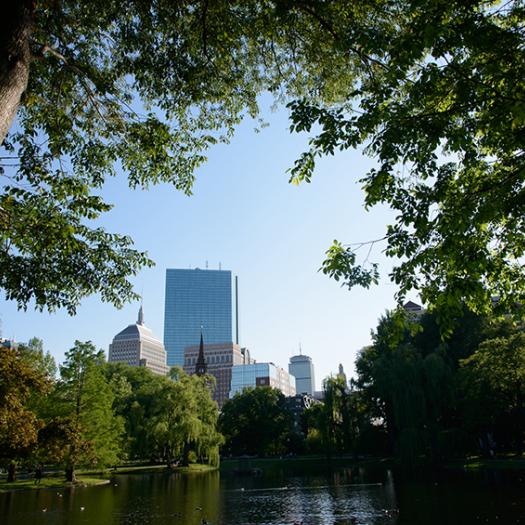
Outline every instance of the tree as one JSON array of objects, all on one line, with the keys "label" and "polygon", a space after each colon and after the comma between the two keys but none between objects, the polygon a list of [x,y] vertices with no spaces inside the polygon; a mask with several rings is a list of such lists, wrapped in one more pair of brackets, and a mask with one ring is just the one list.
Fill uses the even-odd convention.
[{"label": "tree", "polygon": [[146,460],[163,459],[170,468],[174,462],[190,463],[190,454],[194,453],[199,461],[217,465],[219,461],[218,449],[223,437],[217,432],[218,406],[211,398],[210,387],[210,377],[187,376],[178,366],[171,369],[171,379],[157,375],[145,368],[112,363],[105,367],[106,375],[115,394],[114,407],[117,414],[123,418],[126,432],[124,446],[130,458]]},{"label": "tree", "polygon": [[117,414],[124,419],[125,427],[125,437],[123,445],[127,455],[131,459],[152,459],[156,452],[149,429],[149,422],[153,414],[154,407],[159,397],[159,384],[162,379],[144,367],[135,367],[119,363],[108,363],[105,369],[108,379],[115,393],[115,400],[114,407]]},{"label": "tree", "polygon": [[[466,427],[461,407],[462,395],[459,385],[458,371],[461,357],[473,354],[483,337],[481,320],[467,313],[458,322],[458,326],[445,343],[441,340],[437,323],[438,313],[426,314],[418,321],[400,311],[389,312],[382,318],[373,334],[373,344],[361,351],[356,361],[357,379],[354,384],[367,408],[368,416],[385,426],[389,441],[390,451],[402,459],[405,465],[411,465],[420,456],[437,463],[441,462],[445,457],[464,453],[468,449]],[[462,328],[462,322],[475,333],[470,333]]]},{"label": "tree", "polygon": [[62,446],[53,447],[60,454],[54,459],[64,461],[67,481],[75,481],[75,468],[80,464],[103,466],[115,464],[120,456],[122,435],[124,431],[124,424],[122,418],[116,415],[113,408],[115,396],[104,374],[104,352],[97,350],[91,342],[75,341],[75,345],[66,354],[65,362],[60,368],[60,379],[55,391],[56,415],[53,421],[54,431],[50,433],[53,437],[57,436],[64,439]]},{"label": "tree", "polygon": [[496,439],[502,447],[505,445],[521,454],[523,446],[525,427],[525,333],[515,332],[505,337],[499,337],[483,341],[472,355],[461,362],[462,370],[462,379],[465,395],[465,414],[467,423],[478,436],[483,437],[488,432],[496,432]]},{"label": "tree", "polygon": [[284,396],[280,390],[269,387],[259,387],[255,388],[246,388],[224,404],[219,420],[219,429],[225,438],[225,447],[231,454],[238,455],[248,454],[267,455],[274,455],[286,452],[286,442],[292,423],[291,415],[284,402]]},{"label": "tree", "polygon": [[[522,260],[525,253],[525,225],[522,214],[525,191],[525,61],[524,4],[519,0],[495,3],[478,0],[458,2],[426,0],[414,2],[363,2],[347,7],[353,18],[320,19],[339,47],[355,58],[355,81],[345,85],[344,100],[329,105],[300,99],[290,104],[293,132],[320,130],[310,141],[310,147],[291,169],[292,182],[310,181],[318,157],[362,145],[378,164],[360,180],[364,187],[366,208],[384,203],[398,213],[395,222],[387,227],[384,238],[346,245],[335,240],[321,269],[347,286],[375,284],[379,279],[378,265],[373,262],[373,246],[383,242],[385,254],[398,260],[389,278],[400,287],[396,297],[401,302],[409,290],[419,291],[423,301],[439,311],[441,327],[448,335],[464,305],[476,313],[515,311],[525,300],[525,277]],[[358,259],[359,247],[369,254]]]},{"label": "tree", "polygon": [[219,448],[224,442],[224,438],[218,429],[219,412],[217,402],[212,399],[211,394],[211,389],[215,388],[215,378],[210,375],[201,376],[195,375],[190,376],[186,376],[192,384],[192,388],[195,398],[197,415],[201,423],[201,430],[193,444],[195,448],[197,455],[201,460],[205,458],[210,465],[218,466],[220,458]]},{"label": "tree", "polygon": [[293,94],[329,92],[347,70],[345,53],[330,46],[323,28],[310,22],[317,17],[316,10],[304,2],[186,0],[181,2],[133,0],[124,5],[118,0],[21,0],[5,6],[0,27],[0,130],[7,181],[0,196],[0,287],[23,308],[33,299],[38,309],[65,307],[71,314],[85,295],[100,292],[102,299],[118,306],[135,297],[128,278],[152,263],[145,253],[135,250],[129,237],[109,233],[91,223],[112,207],[98,195],[105,179],[115,173],[117,164],[128,177],[131,187],[146,187],[151,183],[168,182],[189,195],[197,167],[205,160],[205,152],[211,145],[228,139],[245,114],[258,115],[257,94],[269,89],[278,99]]},{"label": "tree", "polygon": [[[38,308],[66,307],[72,314],[81,298],[95,292],[117,305],[134,296],[128,278],[150,262],[145,253],[134,250],[130,239],[89,225],[110,207],[96,193],[119,163],[134,187],[162,181],[190,193],[195,170],[204,160],[207,147],[228,139],[244,114],[257,115],[257,95],[266,90],[290,105],[292,131],[321,130],[291,170],[292,182],[310,181],[317,157],[362,145],[378,164],[362,180],[367,208],[383,202],[399,213],[384,235],[385,253],[400,260],[389,277],[399,286],[399,302],[409,290],[420,291],[423,301],[439,309],[441,326],[450,328],[464,303],[474,312],[509,311],[524,300],[525,283],[520,261],[525,248],[522,214],[524,172],[523,161],[525,110],[523,8],[521,0],[507,2],[422,0],[416,2],[261,0],[255,2],[191,0],[181,2],[134,0],[123,5],[119,1],[22,0],[5,7],[0,34],[0,138],[4,137],[15,114],[16,122],[3,144],[8,162],[16,164],[0,198],[0,231],[2,235],[0,286],[23,308],[33,298]],[[321,269],[348,286],[373,284],[380,278],[372,253],[359,263],[356,250],[377,240],[351,245],[334,242]]]},{"label": "tree", "polygon": [[43,426],[42,422],[28,405],[31,396],[37,394],[42,395],[49,391],[51,385],[49,380],[40,370],[30,365],[15,349],[0,347],[0,458],[9,463],[8,474],[8,481],[14,481],[16,472],[16,460],[29,454],[35,447],[37,443],[39,429]]},{"label": "tree", "polygon": [[19,345],[19,352],[23,358],[26,358],[33,367],[40,371],[43,375],[48,377],[51,381],[55,379],[57,372],[57,366],[55,360],[49,351],[44,351],[43,341],[37,337],[33,337],[28,341],[27,345]]}]

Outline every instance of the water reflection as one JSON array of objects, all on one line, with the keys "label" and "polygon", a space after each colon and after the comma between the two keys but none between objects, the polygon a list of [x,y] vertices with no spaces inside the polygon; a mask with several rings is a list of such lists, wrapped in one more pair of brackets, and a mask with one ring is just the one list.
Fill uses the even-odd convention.
[{"label": "water reflection", "polygon": [[325,465],[291,467],[284,463],[281,467],[265,470],[261,477],[239,477],[224,472],[183,476],[175,474],[118,475],[109,486],[62,491],[46,490],[0,494],[0,523],[7,525],[45,524],[60,525],[72,524],[145,525],[175,524],[200,525],[205,521],[213,525],[243,525],[254,524],[275,525],[301,523],[305,525],[444,525],[467,525],[482,523],[520,524],[525,512],[522,478],[446,475],[430,480],[412,481],[383,470],[375,471],[345,467],[329,468]]}]

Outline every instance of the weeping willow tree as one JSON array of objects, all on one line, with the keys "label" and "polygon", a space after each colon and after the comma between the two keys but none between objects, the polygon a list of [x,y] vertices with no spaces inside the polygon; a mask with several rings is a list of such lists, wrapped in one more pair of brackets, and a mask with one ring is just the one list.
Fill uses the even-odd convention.
[{"label": "weeping willow tree", "polygon": [[192,383],[197,413],[201,425],[199,433],[194,442],[196,455],[201,461],[205,461],[212,466],[218,466],[220,458],[219,451],[220,446],[224,443],[224,439],[222,435],[218,430],[218,420],[219,416],[218,405],[210,396],[210,389],[215,387],[215,378],[212,376],[195,376],[186,376],[188,382]]},{"label": "weeping willow tree", "polygon": [[425,349],[419,345],[420,337],[416,332],[416,324],[401,312],[390,312],[383,317],[373,335],[373,345],[362,350],[356,362],[358,377],[356,384],[364,392],[369,404],[374,405],[375,409],[372,413],[387,429],[391,450],[407,465],[412,465],[419,456],[424,455],[430,459],[436,459],[439,455],[439,436],[450,425],[454,383],[454,364],[447,352],[447,347],[437,338],[434,346]]},{"label": "weeping willow tree", "polygon": [[180,462],[184,465],[189,465],[192,453],[197,458],[207,462],[216,467],[219,462],[219,447],[222,442],[222,437],[217,430],[218,407],[211,397],[211,386],[209,377],[188,376],[180,369],[176,369],[172,374],[173,379],[163,378],[158,379],[158,387],[155,393],[155,402],[152,415],[149,423],[149,430],[156,454],[164,459],[170,467],[174,462]]}]

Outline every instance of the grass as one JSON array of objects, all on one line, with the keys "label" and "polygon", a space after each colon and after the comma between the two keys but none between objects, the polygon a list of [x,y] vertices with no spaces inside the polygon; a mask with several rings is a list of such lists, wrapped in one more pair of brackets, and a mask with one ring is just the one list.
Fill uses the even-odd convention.
[{"label": "grass", "polygon": [[[61,489],[73,487],[86,487],[107,484],[112,476],[122,474],[140,474],[159,473],[168,472],[165,464],[159,465],[145,465],[125,466],[119,467],[115,470],[106,470],[80,469],[76,470],[76,483],[65,482],[63,472],[44,475],[41,481],[38,485],[34,483],[34,478],[22,479],[9,483],[4,480],[0,480],[0,492],[23,490],[34,490],[46,488],[56,488]],[[202,473],[216,470],[216,468],[208,465],[192,464],[187,467],[175,467],[170,472],[186,474]]]},{"label": "grass", "polygon": [[[147,465],[125,466],[118,467],[116,470],[110,470],[111,475],[128,474],[132,474],[136,473],[140,474],[166,472],[168,471],[166,464],[162,464],[158,465]],[[181,466],[170,469],[169,472],[183,473],[196,473],[209,472],[217,469],[217,468],[209,465],[199,464],[191,464],[185,468]]]},{"label": "grass", "polygon": [[351,465],[367,465],[371,467],[378,465],[384,466],[391,461],[387,458],[361,458],[356,461],[350,456],[333,456],[330,460],[324,455],[301,455],[278,458],[259,458],[255,457],[222,459],[220,467],[220,470],[225,472],[235,470],[239,468],[260,468],[260,469],[277,467],[285,465],[304,465],[308,464],[313,465],[325,465],[331,462],[338,464]]},{"label": "grass", "polygon": [[35,484],[33,479],[21,479],[14,482],[0,481],[0,492],[19,490],[36,490],[46,488],[55,488],[86,487],[110,483],[108,479],[97,477],[77,476],[76,482],[74,483],[65,482],[63,476],[50,476],[48,477],[43,477],[39,484]]},{"label": "grass", "polygon": [[452,466],[460,466],[467,470],[482,470],[486,469],[493,470],[525,470],[525,458],[521,456],[498,456],[498,457],[490,459],[478,457],[471,457],[459,464],[455,464]]}]

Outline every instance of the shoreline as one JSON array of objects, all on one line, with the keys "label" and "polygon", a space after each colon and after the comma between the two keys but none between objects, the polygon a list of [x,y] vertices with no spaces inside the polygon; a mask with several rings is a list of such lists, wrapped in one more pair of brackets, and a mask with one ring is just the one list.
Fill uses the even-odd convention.
[{"label": "shoreline", "polygon": [[[0,480],[0,494],[11,492],[52,489],[63,490],[101,486],[110,484],[113,478],[120,475],[147,474],[160,474],[175,473],[187,475],[206,473],[218,470],[226,474],[233,472],[241,465],[250,469],[274,468],[278,465],[303,464],[325,464],[345,462],[349,465],[360,466],[395,468],[399,466],[394,458],[380,457],[360,458],[356,461],[346,456],[333,456],[329,459],[320,455],[310,456],[306,455],[277,458],[241,457],[223,458],[219,467],[201,464],[192,464],[187,467],[174,467],[169,470],[165,464],[149,465],[123,465],[111,470],[78,470],[77,481],[73,483],[64,481],[63,477],[52,473],[43,477],[41,483],[35,485],[33,477],[18,480],[12,483],[8,483],[4,480]],[[464,471],[487,470],[510,471],[525,470],[525,457],[507,456],[500,456],[490,459],[475,457],[470,457],[448,461],[438,468],[445,470],[460,470]],[[430,465],[420,464],[416,468],[423,469],[427,468],[431,469]]]},{"label": "shoreline", "polygon": [[112,478],[119,475],[136,474],[178,473],[183,475],[205,473],[218,470],[218,467],[213,467],[208,465],[194,464],[187,467],[175,467],[169,470],[165,464],[162,465],[150,465],[128,466],[124,465],[115,469],[102,471],[84,470],[79,470],[77,476],[77,481],[73,483],[65,481],[62,476],[51,474],[43,477],[39,484],[34,484],[34,478],[20,479],[14,482],[8,483],[4,479],[0,480],[0,494],[11,492],[52,489],[57,490],[66,490],[80,488],[86,488],[107,485],[111,483]]}]

